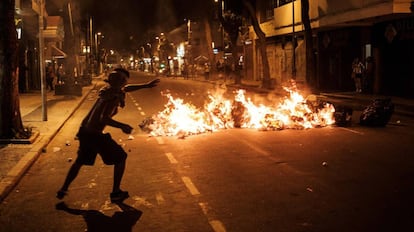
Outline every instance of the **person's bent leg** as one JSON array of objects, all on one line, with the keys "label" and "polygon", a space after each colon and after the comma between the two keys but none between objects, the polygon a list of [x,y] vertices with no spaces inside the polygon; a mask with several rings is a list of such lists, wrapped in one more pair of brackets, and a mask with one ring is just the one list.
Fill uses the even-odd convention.
[{"label": "person's bent leg", "polygon": [[113,192],[112,190],[112,193],[110,195],[111,202],[121,202],[129,197],[129,195],[128,191],[122,191],[120,187],[121,181],[124,173],[126,161],[125,162],[125,159],[119,162],[120,163],[115,164],[114,169]]},{"label": "person's bent leg", "polygon": [[124,160],[114,165],[113,186],[113,192],[117,192],[121,190],[120,187],[120,186],[125,169],[126,163],[126,161]]},{"label": "person's bent leg", "polygon": [[126,164],[127,154],[120,145],[113,140],[108,133],[106,137],[108,141],[105,141],[105,149],[99,152],[105,164],[110,165],[114,165],[113,176],[113,187],[112,191],[110,195],[111,202],[121,202],[130,196],[127,191],[122,191],[120,187],[123,176],[125,169]]},{"label": "person's bent leg", "polygon": [[77,176],[81,167],[82,167],[82,164],[75,162],[75,164],[74,162],[69,170],[63,185],[59,191],[57,193],[57,198],[61,199],[65,196],[68,189],[70,185]]}]

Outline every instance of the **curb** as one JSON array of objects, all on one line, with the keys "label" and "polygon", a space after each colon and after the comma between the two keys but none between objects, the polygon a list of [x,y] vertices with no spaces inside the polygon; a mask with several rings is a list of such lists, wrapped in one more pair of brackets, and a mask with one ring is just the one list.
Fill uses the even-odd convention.
[{"label": "curb", "polygon": [[[343,105],[348,106],[354,109],[354,110],[358,110],[362,111],[367,106],[372,103],[373,99],[384,98],[389,98],[393,99],[393,97],[379,96],[368,96],[368,98],[356,98],[352,96],[345,95],[339,94],[330,94],[322,93],[318,96],[334,101],[332,102],[338,101],[336,102],[340,101],[342,106]],[[392,102],[395,106],[394,113],[395,114],[403,116],[414,117],[414,105],[401,102],[397,100],[392,100]]]}]

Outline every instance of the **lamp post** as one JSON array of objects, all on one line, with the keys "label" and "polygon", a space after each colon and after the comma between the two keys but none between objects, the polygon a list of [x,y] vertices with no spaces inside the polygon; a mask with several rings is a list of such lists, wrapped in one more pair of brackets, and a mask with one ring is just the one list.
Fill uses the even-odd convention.
[{"label": "lamp post", "polygon": [[[83,73],[84,77],[86,77],[87,80],[89,80],[89,73],[90,59],[91,47],[88,45],[84,45],[82,48],[82,52],[85,56],[86,60],[85,59],[86,66],[86,70],[87,74]],[[75,75],[75,84],[78,81]]]},{"label": "lamp post", "polygon": [[100,48],[99,50],[100,42],[100,38],[104,36],[102,34],[101,32],[97,32],[96,34],[95,32],[95,58],[97,62],[98,67],[97,68],[97,74],[100,74],[102,72],[102,68],[100,54]]},{"label": "lamp post", "polygon": [[[224,0],[214,0],[217,5],[217,16],[218,20],[220,23],[221,25],[220,18],[221,16],[222,18],[224,11]],[[221,47],[224,52],[224,29],[222,25],[220,28],[221,46]]]},{"label": "lamp post", "polygon": [[87,33],[87,40],[86,44],[88,45],[89,49],[87,55],[87,72],[86,76],[88,80],[91,76],[93,71],[93,65],[91,57],[91,55],[93,55],[93,33],[93,21],[92,17],[89,17],[89,21]]},{"label": "lamp post", "polygon": [[39,33],[38,37],[39,43],[39,60],[41,84],[42,107],[42,119],[43,121],[47,121],[47,94],[46,87],[47,89],[46,82],[45,70],[44,57],[44,39],[43,35],[44,23],[43,19],[44,15],[44,7],[45,1],[41,0],[39,4],[40,4],[39,15]]}]

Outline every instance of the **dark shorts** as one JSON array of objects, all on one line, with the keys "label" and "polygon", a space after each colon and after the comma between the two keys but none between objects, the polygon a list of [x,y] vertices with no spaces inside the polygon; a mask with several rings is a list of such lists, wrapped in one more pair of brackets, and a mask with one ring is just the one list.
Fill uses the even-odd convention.
[{"label": "dark shorts", "polygon": [[81,128],[77,135],[79,139],[79,143],[78,156],[75,162],[80,163],[84,165],[93,165],[96,159],[97,154],[101,154],[100,155],[102,159],[105,164],[110,165],[116,164],[126,160],[127,154],[119,144],[114,141],[109,133],[105,134],[97,133],[92,133],[88,132]]}]

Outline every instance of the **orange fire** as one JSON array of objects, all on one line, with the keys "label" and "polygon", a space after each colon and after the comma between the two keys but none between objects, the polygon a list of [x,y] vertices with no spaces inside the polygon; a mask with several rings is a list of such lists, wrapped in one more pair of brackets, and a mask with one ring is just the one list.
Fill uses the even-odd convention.
[{"label": "orange fire", "polygon": [[274,106],[266,106],[262,104],[254,104],[250,98],[246,98],[245,91],[240,89],[235,92],[234,99],[229,99],[224,97],[224,92],[209,93],[209,97],[208,101],[203,108],[198,108],[180,98],[174,98],[170,93],[164,94],[168,99],[165,109],[152,117],[140,126],[148,131],[151,136],[178,136],[182,137],[229,128],[250,128],[262,130],[303,129],[318,127],[323,127],[335,123],[333,115],[335,111],[333,104],[325,103],[309,102],[299,93],[288,88],[284,88],[288,93],[288,97],[286,97],[278,104]]}]

